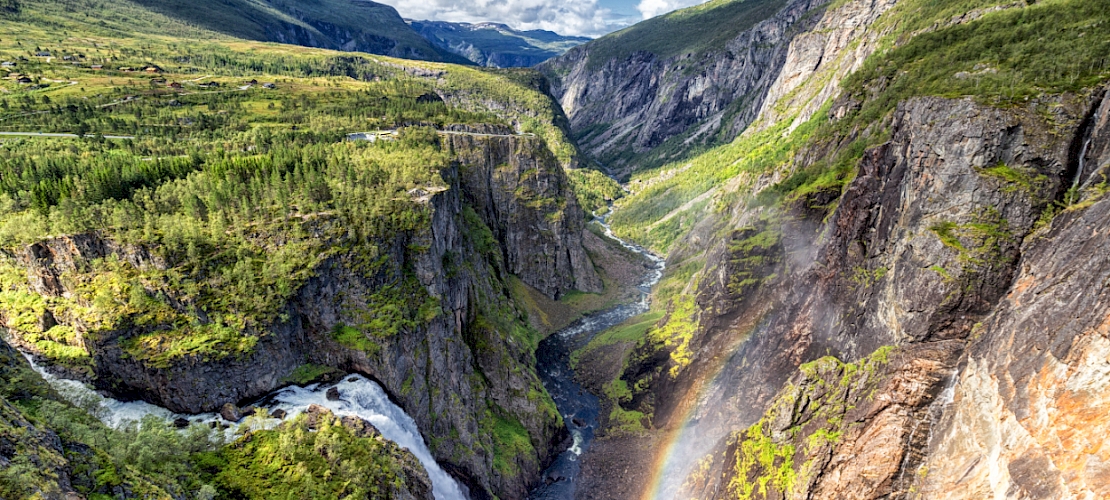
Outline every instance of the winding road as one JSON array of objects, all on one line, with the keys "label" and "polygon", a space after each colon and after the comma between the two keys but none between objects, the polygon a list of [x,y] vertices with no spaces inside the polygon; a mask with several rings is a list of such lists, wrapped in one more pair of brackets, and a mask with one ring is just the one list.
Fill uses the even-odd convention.
[{"label": "winding road", "polygon": [[[0,136],[21,136],[42,137],[65,138],[95,137],[95,134],[87,134],[84,136],[80,136],[76,134],[68,133],[54,133],[32,132],[0,132]],[[104,135],[104,139],[124,140],[135,139],[135,137],[133,136]]]},{"label": "winding road", "polygon": [[[374,141],[380,138],[388,140],[392,140],[396,138],[397,134],[397,130],[384,130],[380,131],[359,132],[347,134],[348,140],[365,140]],[[81,138],[82,136],[71,133],[22,132],[0,132],[0,136],[17,136],[40,137],[63,138]],[[442,135],[463,135],[477,137],[536,137],[536,135],[531,133],[515,134],[491,134],[471,132],[449,131],[438,130],[438,133]],[[104,139],[119,140],[126,140],[135,139],[135,136],[108,135],[104,135]],[[93,137],[96,134],[87,134],[83,137]]]},{"label": "winding road", "polygon": [[[380,138],[386,140],[394,140],[397,136],[397,129],[390,129],[388,130],[382,130],[351,133],[347,134],[348,140],[367,140],[373,142]],[[438,134],[445,135],[467,136],[478,137],[536,137],[536,134],[531,133],[515,134],[491,134],[472,132],[437,130]]]}]

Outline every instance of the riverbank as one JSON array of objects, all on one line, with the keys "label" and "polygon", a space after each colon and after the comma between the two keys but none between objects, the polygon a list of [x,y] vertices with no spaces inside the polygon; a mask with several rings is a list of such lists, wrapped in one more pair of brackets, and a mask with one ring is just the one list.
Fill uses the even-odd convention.
[{"label": "riverbank", "polygon": [[510,279],[515,297],[527,310],[531,326],[546,336],[566,328],[584,316],[620,305],[638,301],[642,297],[640,289],[646,270],[651,268],[652,262],[641,254],[628,249],[618,242],[607,237],[597,223],[590,223],[590,229],[583,231],[583,245],[604,284],[604,291],[600,294],[576,292],[571,292],[557,300],[552,300],[514,277]]},{"label": "riverbank", "polygon": [[[541,343],[537,352],[537,364],[542,382],[554,400],[573,438],[570,448],[563,452],[543,474],[544,483],[530,494],[530,498],[536,500],[571,500],[591,493],[582,483],[582,477],[608,477],[589,470],[595,434],[604,429],[605,421],[603,399],[594,388],[587,389],[580,383],[581,379],[572,366],[572,353],[587,345],[595,336],[648,311],[651,288],[662,278],[665,263],[662,259],[651,254],[642,248],[615,238],[603,221],[597,221],[599,231],[589,233],[604,245],[605,253],[590,253],[597,268],[611,271],[610,276],[620,276],[626,285],[620,291],[632,299],[586,315],[548,337]],[[587,249],[591,248],[587,238]],[[638,266],[629,266],[638,262]]]}]

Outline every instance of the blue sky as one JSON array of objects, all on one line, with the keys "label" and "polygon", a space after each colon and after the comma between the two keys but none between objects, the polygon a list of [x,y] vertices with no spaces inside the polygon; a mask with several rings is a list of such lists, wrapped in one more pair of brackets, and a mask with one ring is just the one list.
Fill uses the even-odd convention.
[{"label": "blue sky", "polygon": [[624,27],[639,21],[680,8],[701,3],[706,0],[375,0],[393,6],[406,18],[421,20],[436,20],[462,22],[495,22],[504,23],[519,29],[545,29],[568,35],[598,36]]},{"label": "blue sky", "polygon": [[617,13],[630,16],[639,16],[640,14],[636,8],[639,3],[639,0],[602,0],[598,3],[603,7],[608,8]]}]

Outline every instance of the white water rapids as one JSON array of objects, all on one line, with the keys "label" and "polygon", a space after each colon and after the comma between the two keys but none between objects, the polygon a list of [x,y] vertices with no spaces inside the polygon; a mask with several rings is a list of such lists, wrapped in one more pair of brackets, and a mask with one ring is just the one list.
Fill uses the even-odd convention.
[{"label": "white water rapids", "polygon": [[[382,388],[376,383],[360,375],[347,375],[340,383],[332,385],[314,384],[304,387],[291,386],[277,391],[264,398],[262,406],[270,411],[284,410],[289,418],[303,412],[312,404],[329,409],[336,415],[359,417],[373,424],[385,438],[412,452],[424,467],[432,481],[433,493],[436,500],[466,500],[469,496],[465,489],[440,467],[427,447],[414,421],[399,407],[391,402]],[[235,428],[236,424],[223,419],[217,414],[186,415],[176,414],[164,408],[145,402],[124,402],[103,396],[80,382],[61,378],[46,371],[28,356],[28,361],[65,399],[87,408],[92,401],[99,408],[94,412],[108,425],[118,427],[130,421],[137,421],[150,414],[165,419],[168,426],[175,418],[185,418],[191,422],[207,424],[213,422]],[[281,422],[278,418],[254,422],[258,426],[270,428]],[[340,400],[327,400],[326,391],[332,387],[338,388]]]}]

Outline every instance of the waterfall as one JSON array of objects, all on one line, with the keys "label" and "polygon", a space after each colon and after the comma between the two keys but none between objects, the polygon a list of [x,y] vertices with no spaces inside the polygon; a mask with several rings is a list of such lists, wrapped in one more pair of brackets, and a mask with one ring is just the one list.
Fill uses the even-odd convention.
[{"label": "waterfall", "polygon": [[1080,187],[1081,181],[1085,168],[1086,157],[1095,134],[1100,118],[1099,113],[1101,110],[1102,106],[1098,106],[1095,110],[1090,126],[1086,132],[1086,136],[1079,153],[1077,169],[1071,190],[1075,190]]},{"label": "waterfall", "polygon": [[[441,468],[426,445],[413,419],[389,400],[383,389],[376,383],[360,375],[350,375],[337,385],[314,384],[304,387],[291,386],[277,391],[264,398],[261,406],[271,411],[279,409],[286,411],[289,417],[302,413],[311,405],[321,406],[340,416],[356,416],[369,422],[379,430],[384,438],[412,452],[424,467],[432,483],[435,500],[466,500],[469,496],[467,490]],[[114,428],[131,421],[137,421],[148,415],[154,415],[169,422],[177,418],[184,418],[194,423],[216,423],[228,426],[229,437],[233,437],[235,425],[214,413],[195,415],[176,414],[167,409],[142,401],[124,402],[103,396],[80,382],[61,378],[48,372],[25,354],[32,367],[67,400],[82,407],[95,407],[98,418]],[[262,428],[272,428],[281,422],[278,418],[255,423]],[[331,386],[339,390],[340,400],[328,400],[326,394]]]},{"label": "waterfall", "polygon": [[[312,404],[327,408],[337,415],[358,417],[373,424],[385,438],[412,452],[425,468],[433,484],[433,494],[436,500],[466,500],[468,496],[457,482],[439,466],[428,449],[413,419],[400,408],[391,402],[382,388],[376,383],[360,375],[350,375],[337,385],[314,384],[304,387],[290,386],[271,395],[273,409],[282,409],[292,415],[302,412]],[[333,401],[326,398],[326,391],[332,387],[338,389],[341,399]]]},{"label": "waterfall", "polygon": [[[925,449],[927,450],[932,441],[934,428],[949,405],[954,401],[956,389],[960,376],[960,370],[954,370],[948,377],[944,388],[927,408],[923,419],[917,419],[906,439],[907,448],[911,447],[918,430],[924,422],[926,434],[924,440]],[[907,449],[899,468],[898,483],[906,486],[906,473],[914,457],[913,450]],[[921,462],[917,467],[924,466]],[[926,450],[921,450],[923,455]]]}]

